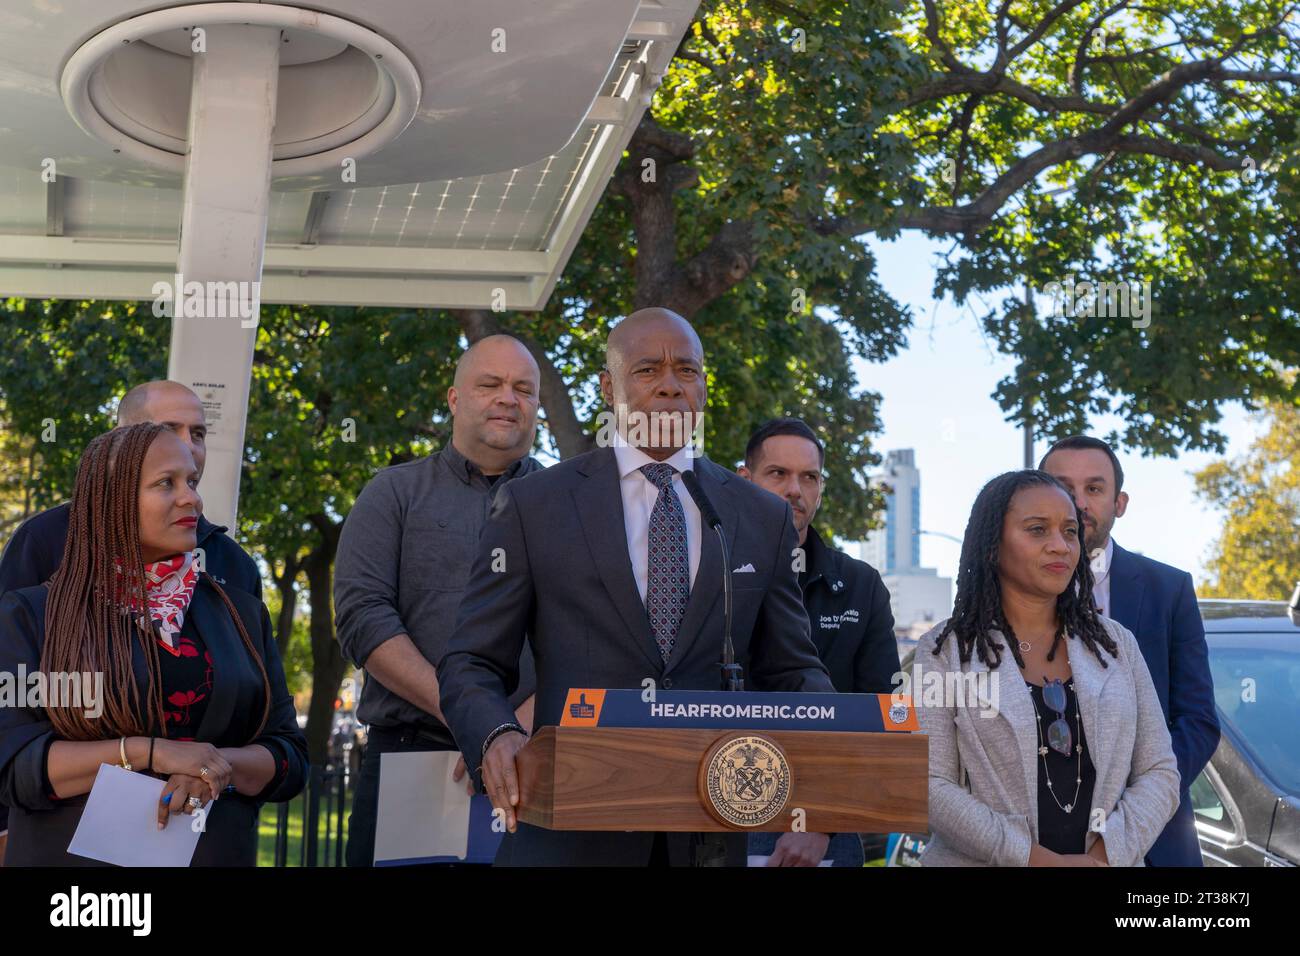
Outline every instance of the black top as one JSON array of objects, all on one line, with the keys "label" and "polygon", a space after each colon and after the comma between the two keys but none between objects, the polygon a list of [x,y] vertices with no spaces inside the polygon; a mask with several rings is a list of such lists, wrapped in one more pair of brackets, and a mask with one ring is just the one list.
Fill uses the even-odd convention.
[{"label": "black top", "polygon": [[213,687],[213,668],[211,655],[197,629],[192,627],[192,620],[187,614],[174,655],[159,641],[158,657],[160,668],[160,680],[164,706],[165,736],[176,740],[193,741],[207,709],[209,696]]},{"label": "black top", "polygon": [[[70,523],[70,503],[65,503],[34,515],[15,530],[0,554],[0,594],[42,584],[50,578],[60,565]],[[226,532],[227,528],[214,524],[201,515],[196,528],[197,546],[204,551],[204,566],[209,574],[228,591],[237,588],[252,594],[260,601],[262,596],[262,581],[255,562]],[[7,830],[7,808],[0,802],[0,834]]]},{"label": "black top", "polygon": [[[1026,682],[1038,714],[1041,733],[1038,760],[1038,844],[1059,854],[1080,854],[1084,852],[1090,817],[1096,774],[1078,715],[1077,700],[1072,681],[1067,681],[1065,718],[1074,744],[1082,747],[1081,755],[1077,752],[1067,757],[1048,746],[1048,728],[1057,718],[1057,713],[1045,705],[1042,686]],[[1044,759],[1041,751],[1045,746],[1047,751]],[[1072,808],[1068,813],[1063,808],[1067,806]]]}]

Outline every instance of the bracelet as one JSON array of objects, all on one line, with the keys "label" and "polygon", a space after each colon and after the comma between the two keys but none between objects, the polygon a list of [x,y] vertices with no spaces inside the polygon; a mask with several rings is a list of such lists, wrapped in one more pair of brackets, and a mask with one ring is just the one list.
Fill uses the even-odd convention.
[{"label": "bracelet", "polygon": [[127,758],[125,746],[127,737],[121,737],[119,742],[120,766],[124,769],[129,771],[133,769]]},{"label": "bracelet", "polygon": [[150,737],[150,744],[148,762],[147,771],[153,773],[153,761],[154,747],[156,739],[155,737]]},{"label": "bracelet", "polygon": [[516,722],[510,721],[500,725],[490,732],[484,741],[481,753],[481,757],[485,757],[487,750],[496,738],[509,731],[513,731],[527,736],[526,732],[522,726]]}]

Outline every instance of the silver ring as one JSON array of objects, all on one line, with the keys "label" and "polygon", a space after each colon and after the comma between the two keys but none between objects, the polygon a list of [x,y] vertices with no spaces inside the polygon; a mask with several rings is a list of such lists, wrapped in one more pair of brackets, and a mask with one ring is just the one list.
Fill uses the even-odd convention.
[{"label": "silver ring", "polygon": [[206,779],[210,772],[208,767],[204,766],[200,770],[199,774],[201,778]]},{"label": "silver ring", "polygon": [[197,811],[201,806],[201,800],[196,796],[190,796],[186,802],[186,807],[191,811]]}]

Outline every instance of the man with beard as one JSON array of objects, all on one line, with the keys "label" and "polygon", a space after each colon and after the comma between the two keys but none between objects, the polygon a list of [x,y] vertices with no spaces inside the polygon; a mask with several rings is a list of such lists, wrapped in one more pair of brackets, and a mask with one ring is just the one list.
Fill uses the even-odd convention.
[{"label": "man with beard", "polygon": [[1148,866],[1202,866],[1202,861],[1188,790],[1216,749],[1220,735],[1204,631],[1190,574],[1119,547],[1110,536],[1115,520],[1126,513],[1130,497],[1123,490],[1124,472],[1111,446],[1099,439],[1078,435],[1057,442],[1042,459],[1039,468],[1061,481],[1073,496],[1085,523],[1085,547],[1091,558],[1095,582],[1092,594],[1102,614],[1121,623],[1136,636],[1166,717],[1181,778],[1179,808],[1145,858]]},{"label": "man with beard", "polygon": [[[892,693],[900,666],[888,591],[876,569],[829,546],[812,524],[822,500],[824,447],[810,427],[798,418],[779,418],[764,423],[750,436],[739,475],[790,503],[803,557],[799,581],[814,643],[839,693]],[[770,855],[768,866],[814,865],[825,856],[839,866],[862,866],[864,847],[883,852],[883,839],[860,842],[856,834],[785,833],[778,839],[771,833],[754,833],[749,840],[751,855]]]}]

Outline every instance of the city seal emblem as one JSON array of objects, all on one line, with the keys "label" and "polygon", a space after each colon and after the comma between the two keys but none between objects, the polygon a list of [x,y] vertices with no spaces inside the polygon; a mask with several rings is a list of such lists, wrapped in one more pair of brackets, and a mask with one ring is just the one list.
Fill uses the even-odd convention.
[{"label": "city seal emblem", "polygon": [[743,734],[721,736],[708,750],[700,764],[699,787],[705,809],[720,822],[737,828],[750,828],[762,826],[777,817],[785,807],[791,788],[791,771],[785,754],[775,742],[763,736]]}]

